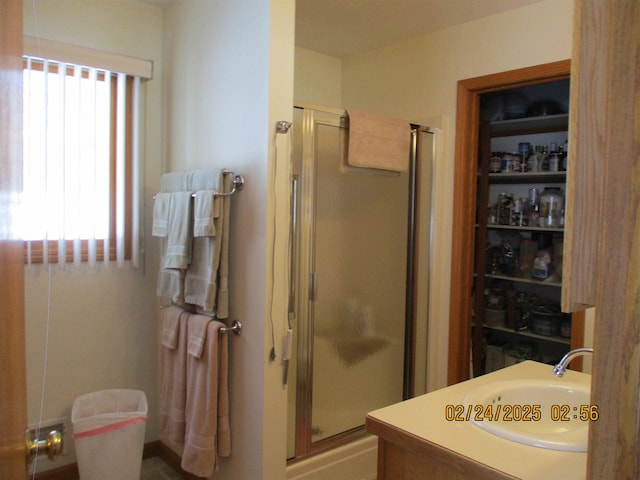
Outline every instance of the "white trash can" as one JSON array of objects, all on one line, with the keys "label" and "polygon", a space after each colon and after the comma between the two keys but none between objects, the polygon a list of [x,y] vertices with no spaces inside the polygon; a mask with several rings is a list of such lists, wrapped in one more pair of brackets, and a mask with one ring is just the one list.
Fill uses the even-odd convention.
[{"label": "white trash can", "polygon": [[144,392],[136,390],[104,390],[77,397],[73,404],[71,418],[79,472],[81,480],[140,480],[141,465],[148,406]]}]

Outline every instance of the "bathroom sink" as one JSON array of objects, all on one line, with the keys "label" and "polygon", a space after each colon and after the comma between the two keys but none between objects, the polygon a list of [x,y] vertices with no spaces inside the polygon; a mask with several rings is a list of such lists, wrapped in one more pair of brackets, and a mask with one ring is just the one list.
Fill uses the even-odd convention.
[{"label": "bathroom sink", "polygon": [[561,379],[551,378],[547,380],[519,380],[495,382],[478,387],[468,392],[462,402],[464,409],[459,409],[459,413],[479,428],[505,439],[537,447],[563,451],[586,452],[589,420],[597,420],[597,406],[590,406],[590,386],[586,384],[568,382]]}]

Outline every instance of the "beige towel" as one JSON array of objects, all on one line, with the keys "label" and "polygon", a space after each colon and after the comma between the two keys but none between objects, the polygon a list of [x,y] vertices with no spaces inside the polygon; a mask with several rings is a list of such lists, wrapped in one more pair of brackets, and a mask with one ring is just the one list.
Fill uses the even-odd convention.
[{"label": "beige towel", "polygon": [[188,348],[187,346],[188,353],[196,358],[200,358],[203,352],[206,339],[207,329],[208,324],[211,320],[211,317],[203,315],[194,314],[196,315],[190,315],[188,329]]},{"label": "beige towel", "polygon": [[187,382],[187,325],[189,313],[177,306],[172,306],[161,309],[161,327],[163,332],[172,328],[173,324],[178,323],[177,343],[175,348],[168,348],[161,344],[160,351],[160,432],[167,440],[176,445],[180,446],[184,444],[186,421],[185,413]]},{"label": "beige towel", "polygon": [[353,167],[370,168],[403,172],[408,169],[410,153],[410,124],[405,121],[351,109],[347,111],[349,118],[349,134],[347,164]]},{"label": "beige towel", "polygon": [[219,412],[219,405],[228,409],[228,393],[227,378],[228,352],[226,335],[220,332],[221,322],[212,321],[207,325],[206,343],[201,359],[188,355],[187,372],[188,378],[186,412],[186,434],[181,466],[186,471],[200,477],[208,477],[213,474],[218,456],[228,456],[230,452],[230,433],[228,429],[228,410]]},{"label": "beige towel", "polygon": [[159,193],[155,196],[153,210],[153,215],[152,236],[166,237],[168,232],[169,214],[171,202],[171,195],[168,193]]},{"label": "beige towel", "polygon": [[[223,231],[221,237],[221,243],[220,258],[218,270],[218,288],[216,302],[216,316],[220,319],[226,319],[229,315],[229,292],[228,287],[229,265],[229,242],[230,204],[231,202],[229,197],[221,198],[223,206]],[[233,177],[230,175],[229,180]]]},{"label": "beige towel", "polygon": [[220,199],[215,196],[216,190],[198,190],[194,202],[194,218],[193,237],[208,236],[215,236],[216,232],[214,219],[219,217],[219,209]]}]

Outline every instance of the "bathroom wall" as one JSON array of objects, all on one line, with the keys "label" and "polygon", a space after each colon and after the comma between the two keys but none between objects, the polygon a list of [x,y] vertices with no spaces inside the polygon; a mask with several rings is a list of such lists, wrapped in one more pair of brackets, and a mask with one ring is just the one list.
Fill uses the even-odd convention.
[{"label": "bathroom wall", "polygon": [[[429,321],[427,389],[432,390],[446,385],[450,278],[455,135],[456,85],[459,80],[499,72],[571,58],[572,44],[573,0],[546,0],[526,7],[439,31],[374,51],[348,57],[342,61],[342,99],[344,107],[358,108],[400,117],[416,123],[429,125],[433,118],[441,118],[443,131],[439,138],[441,149],[435,164],[433,184],[432,259]],[[587,344],[591,343],[593,311],[589,311],[587,317]]]},{"label": "bathroom wall", "polygon": [[299,102],[327,107],[338,108],[342,106],[341,96],[342,82],[342,60],[338,58],[299,47],[295,47],[295,56],[294,97],[295,102]]},{"label": "bathroom wall", "polygon": [[[26,267],[25,278],[27,353],[28,418],[29,424],[64,417],[69,427],[72,402],[78,395],[107,388],[131,388],[144,390],[148,398],[150,419],[147,425],[147,440],[157,439],[157,427],[154,419],[157,413],[157,316],[155,286],[158,252],[150,233],[151,199],[157,189],[162,168],[161,116],[162,69],[161,46],[162,17],[160,8],[126,1],[36,0],[24,2],[24,30],[25,34],[152,60],[154,64],[154,78],[145,84],[144,143],[144,187],[145,249],[143,266],[136,270],[128,264],[122,269],[111,266],[98,265],[95,269],[36,265]],[[54,463],[41,456],[38,461],[38,471],[75,462],[69,429],[65,438],[68,453]]]},{"label": "bathroom wall", "polygon": [[[166,68],[165,138],[169,170],[225,165],[245,175],[247,185],[231,201],[232,215],[230,256],[231,306],[232,318],[240,319],[244,326],[242,336],[230,338],[230,378],[232,457],[222,460],[215,478],[232,479],[279,479],[285,476],[286,442],[286,390],[282,387],[281,350],[286,318],[286,241],[288,206],[288,137],[274,134],[276,120],[292,121],[294,48],[293,44],[294,0],[213,2],[192,0],[174,3],[165,8],[164,56]],[[272,327],[277,359],[269,362]]]},{"label": "bathroom wall", "polygon": [[[288,196],[288,138],[273,135],[276,120],[292,120],[294,43],[294,4],[292,0],[215,2],[194,0],[161,7],[129,1],[93,0],[35,0],[37,22],[30,2],[24,1],[26,34],[154,60],[154,79],[146,84],[145,205],[145,266],[141,269],[108,267],[52,269],[51,284],[45,267],[28,267],[26,279],[29,421],[34,423],[39,416],[47,320],[49,324],[44,419],[69,417],[73,399],[80,394],[107,388],[137,388],[146,391],[150,406],[146,441],[157,440],[157,303],[155,291],[158,252],[156,240],[149,234],[153,194],[158,190],[160,177],[163,172],[225,164],[246,176],[246,188],[233,199],[231,237],[231,313],[245,324],[242,336],[230,338],[230,386],[232,406],[233,457],[222,461],[216,477],[241,480],[285,478],[286,397],[281,381],[281,348],[286,316],[286,240],[274,231],[287,232]],[[70,453],[54,464],[40,459],[38,471],[74,462],[71,439],[67,436]],[[274,362],[267,360],[271,344],[271,320],[278,356]],[[277,141],[279,156],[276,162],[274,145]]]}]

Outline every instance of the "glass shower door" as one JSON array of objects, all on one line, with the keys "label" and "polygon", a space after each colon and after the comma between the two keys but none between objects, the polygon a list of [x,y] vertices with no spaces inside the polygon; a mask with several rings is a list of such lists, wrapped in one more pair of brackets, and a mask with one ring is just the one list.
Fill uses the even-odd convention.
[{"label": "glass shower door", "polygon": [[299,352],[303,351],[302,362],[298,362],[298,383],[303,382],[298,399],[297,435],[305,432],[307,447],[312,448],[315,443],[362,427],[367,412],[403,400],[403,390],[409,187],[409,173],[380,172],[347,167],[345,158],[346,136],[342,115],[305,109],[302,114],[302,144],[294,142],[302,151],[302,158],[294,172],[299,168],[300,196],[299,200],[300,258],[297,319]]}]

